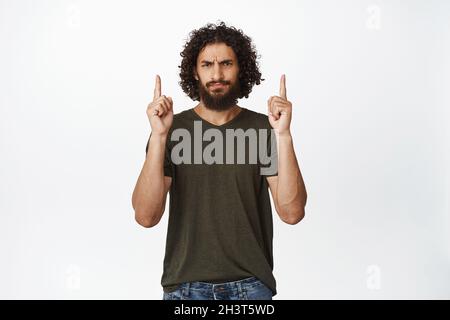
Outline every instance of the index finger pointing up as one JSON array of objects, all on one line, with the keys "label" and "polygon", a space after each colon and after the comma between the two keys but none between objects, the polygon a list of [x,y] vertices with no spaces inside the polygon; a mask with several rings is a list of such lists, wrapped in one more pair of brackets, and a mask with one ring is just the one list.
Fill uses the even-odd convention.
[{"label": "index finger pointing up", "polygon": [[154,100],[155,100],[161,96],[161,80],[159,76],[160,75],[156,75],[156,79],[154,93]]},{"label": "index finger pointing up", "polygon": [[285,74],[283,74],[280,81],[280,93],[279,91],[280,97],[281,97],[285,99],[287,99],[286,92],[286,85]]}]

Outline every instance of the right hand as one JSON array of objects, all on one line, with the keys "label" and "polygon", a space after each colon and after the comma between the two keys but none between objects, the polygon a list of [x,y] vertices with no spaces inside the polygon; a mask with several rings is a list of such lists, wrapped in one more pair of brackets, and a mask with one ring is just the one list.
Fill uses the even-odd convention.
[{"label": "right hand", "polygon": [[153,101],[148,105],[147,110],[147,115],[149,119],[152,131],[155,134],[166,135],[171,127],[173,120],[173,101],[171,97],[166,97],[165,95],[161,95],[161,80],[158,74],[156,78]]}]

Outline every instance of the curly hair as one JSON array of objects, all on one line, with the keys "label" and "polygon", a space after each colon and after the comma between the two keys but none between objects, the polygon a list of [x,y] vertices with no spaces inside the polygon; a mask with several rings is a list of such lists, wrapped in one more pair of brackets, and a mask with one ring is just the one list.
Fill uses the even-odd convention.
[{"label": "curly hair", "polygon": [[254,85],[259,85],[261,81],[266,80],[261,78],[261,74],[259,70],[258,55],[250,37],[246,36],[242,31],[235,28],[226,26],[224,22],[220,21],[217,25],[209,23],[205,26],[197,30],[191,31],[189,38],[180,54],[182,57],[180,68],[180,76],[181,80],[179,83],[183,90],[191,99],[199,101],[199,96],[198,81],[194,78],[193,71],[196,66],[198,55],[205,46],[212,43],[224,43],[232,48],[238,59],[239,73],[240,94],[238,98],[246,97],[247,99]]}]

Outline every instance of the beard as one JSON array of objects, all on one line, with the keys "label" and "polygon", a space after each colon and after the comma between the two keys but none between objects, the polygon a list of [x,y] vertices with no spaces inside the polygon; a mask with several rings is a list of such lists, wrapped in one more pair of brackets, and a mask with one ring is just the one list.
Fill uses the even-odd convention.
[{"label": "beard", "polygon": [[227,87],[223,88],[214,89],[212,94],[210,93],[209,88],[214,82],[207,83],[207,89],[199,80],[199,93],[200,97],[204,104],[207,109],[218,111],[222,111],[227,110],[237,104],[237,101],[240,94],[240,84],[239,80],[236,80],[235,83],[230,86],[230,81],[217,81],[220,83],[228,86],[228,92],[226,91]]}]

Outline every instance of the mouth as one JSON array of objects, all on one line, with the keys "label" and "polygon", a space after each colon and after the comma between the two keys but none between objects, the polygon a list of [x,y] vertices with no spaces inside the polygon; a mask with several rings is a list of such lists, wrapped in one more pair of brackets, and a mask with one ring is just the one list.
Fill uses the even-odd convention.
[{"label": "mouth", "polygon": [[211,90],[212,89],[223,88],[227,86],[228,85],[225,85],[220,83],[217,83],[210,85]]}]

